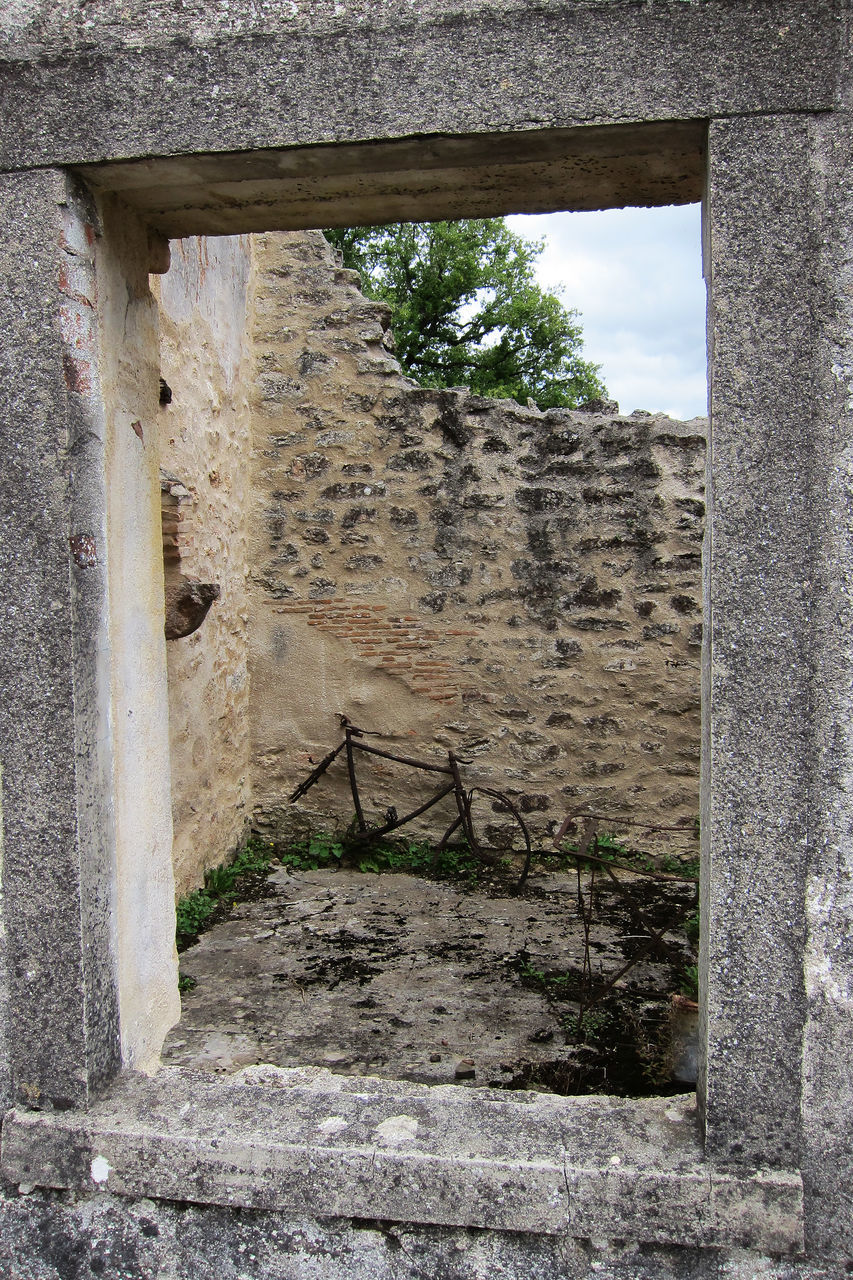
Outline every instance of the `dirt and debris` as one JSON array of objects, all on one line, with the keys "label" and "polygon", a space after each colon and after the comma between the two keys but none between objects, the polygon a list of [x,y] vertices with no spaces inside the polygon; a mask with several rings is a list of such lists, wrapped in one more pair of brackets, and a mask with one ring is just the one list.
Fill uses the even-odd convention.
[{"label": "dirt and debris", "polygon": [[689,902],[690,886],[632,878],[631,889],[651,927],[663,930],[667,948],[655,948],[633,966],[602,1001],[584,1009],[583,992],[602,987],[649,939],[619,892],[602,880],[593,889],[593,922],[586,947],[576,874],[569,869],[534,871],[523,894],[514,891],[511,877],[480,883],[438,880],[401,872],[374,873],[344,866],[309,870],[280,867],[253,888],[253,901],[239,902],[182,955],[183,1015],[165,1043],[163,1062],[228,1073],[254,1063],[325,1066],[342,1073],[435,1083],[546,1090],[566,1094],[605,1092],[627,1095],[671,1093],[685,1086],[672,1083],[668,1028],[670,1002],[693,958],[685,934],[667,926]]}]

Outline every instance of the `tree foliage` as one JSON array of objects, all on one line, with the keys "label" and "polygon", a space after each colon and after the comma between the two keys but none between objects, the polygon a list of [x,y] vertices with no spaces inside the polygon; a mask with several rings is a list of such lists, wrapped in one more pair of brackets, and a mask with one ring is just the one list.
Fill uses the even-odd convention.
[{"label": "tree foliage", "polygon": [[345,266],[360,273],[363,293],[390,306],[397,356],[405,373],[423,385],[435,387],[467,386],[478,394],[534,401],[540,408],[571,407],[607,395],[595,365],[581,358],[582,331],[575,311],[566,308],[556,294],[544,291],[535,280],[535,265],[544,248],[544,241],[527,241],[510,230],[502,218],[330,229],[325,236],[342,252]]}]

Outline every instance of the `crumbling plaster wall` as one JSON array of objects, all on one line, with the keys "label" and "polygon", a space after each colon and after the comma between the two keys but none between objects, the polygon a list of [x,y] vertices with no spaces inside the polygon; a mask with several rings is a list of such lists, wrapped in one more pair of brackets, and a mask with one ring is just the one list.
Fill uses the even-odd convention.
[{"label": "crumbling plaster wall", "polygon": [[[698,811],[700,601],[706,423],[682,423],[644,413],[541,411],[458,391],[422,389],[402,376],[387,339],[388,311],[362,297],[356,275],[339,267],[321,232],[258,236],[255,350],[252,684],[251,698],[256,816],[275,834],[298,822],[285,800],[294,783],[339,739],[338,712],[418,753],[437,757],[450,748],[472,763],[465,776],[509,793],[541,839],[576,805],[690,827]],[[342,762],[300,803],[301,816],[321,825],[350,821],[352,806]],[[370,764],[371,816],[430,794],[389,766]],[[514,829],[489,801],[481,816],[480,830],[499,845]],[[421,819],[423,830],[441,831],[434,812]]]},{"label": "crumbling plaster wall", "polygon": [[181,574],[219,586],[221,593],[201,626],[189,636],[167,642],[175,881],[178,894],[198,884],[205,867],[218,863],[242,841],[250,815],[247,641],[249,628],[247,543],[250,429],[248,391],[251,374],[248,315],[250,306],[251,246],[249,237],[204,237],[172,241],[170,270],[158,278],[161,372],[173,396],[160,410],[160,466],[183,482],[178,538]]},{"label": "crumbling plaster wall", "polygon": [[[157,308],[149,287],[149,245],[146,227],[119,201],[109,196],[100,207],[103,232],[96,251],[99,308],[103,320],[99,353],[101,388],[106,407],[105,438],[107,558],[110,607],[109,624],[113,783],[117,882],[114,906],[116,932],[127,944],[118,957],[122,1061],[142,1071],[156,1065],[163,1034],[180,1016],[173,928],[174,884],[171,857],[172,838],[165,655],[158,463],[157,346]],[[84,541],[77,554],[85,558],[91,554]],[[87,377],[85,363],[79,365],[77,377]],[[91,559],[98,554],[93,540]]]}]

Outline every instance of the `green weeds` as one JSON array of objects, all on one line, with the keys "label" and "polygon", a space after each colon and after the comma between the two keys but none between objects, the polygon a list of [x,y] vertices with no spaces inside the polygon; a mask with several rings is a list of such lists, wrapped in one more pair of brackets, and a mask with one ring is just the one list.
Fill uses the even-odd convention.
[{"label": "green weeds", "polygon": [[547,994],[550,998],[561,999],[571,999],[573,993],[579,985],[577,976],[569,972],[549,972],[541,969],[530,963],[523,952],[518,960],[517,969],[520,976],[528,985],[537,987]]},{"label": "green weeds", "polygon": [[295,870],[316,870],[331,866],[352,865],[363,873],[406,872],[437,878],[476,881],[483,870],[480,861],[464,843],[438,850],[427,841],[409,840],[367,842],[353,840],[347,832],[343,835],[315,833],[306,838],[292,842],[278,851],[278,859],[282,865]]},{"label": "green weeds", "polygon": [[700,873],[700,864],[698,858],[684,857],[668,854],[661,859],[660,869],[665,872],[677,875],[687,879],[692,879],[698,882]]},{"label": "green weeds", "polygon": [[176,908],[176,942],[179,953],[192,943],[203,930],[214,909],[215,901],[205,890],[196,890],[178,900]]},{"label": "green weeds", "polygon": [[296,870],[315,870],[332,865],[340,865],[344,858],[346,851],[345,844],[339,837],[326,833],[315,833],[302,840],[294,841],[278,851],[278,859],[281,865]]},{"label": "green weeds", "polygon": [[345,835],[316,831],[303,839],[293,840],[285,845],[275,845],[257,835],[253,836],[232,862],[208,869],[204,875],[204,886],[179,899],[177,906],[176,946],[179,952],[194,944],[202,932],[225,915],[229,904],[247,896],[247,890],[255,889],[258,879],[267,877],[273,865],[280,865],[295,871],[312,871],[349,864],[366,873],[405,871],[430,877],[476,883],[482,872],[482,863],[464,843],[437,851],[428,841],[354,842]]},{"label": "green weeds", "polygon": [[596,833],[584,855],[578,853],[578,845],[565,846],[565,851],[575,857],[597,859],[603,862],[641,871],[651,871],[655,869],[653,860],[650,855],[627,847],[614,836],[606,833]]},{"label": "green weeds", "polygon": [[698,908],[688,916],[684,923],[683,930],[686,937],[694,948],[698,946],[700,934],[700,919],[699,910]]},{"label": "green weeds", "polygon": [[564,841],[558,854],[540,856],[542,863],[556,865],[563,869],[574,866],[578,863],[591,865],[595,862],[610,864],[624,870],[650,873],[661,872],[689,880],[699,880],[699,861],[696,857],[667,853],[657,856],[630,847],[614,835],[605,832],[595,834],[586,849],[581,854],[579,841]]},{"label": "green weeds", "polygon": [[403,871],[427,871],[436,857],[435,849],[427,841],[380,841],[356,856],[356,864],[359,870],[364,872]]},{"label": "green weeds", "polygon": [[204,886],[179,899],[176,906],[176,945],[179,953],[191,945],[211,922],[211,918],[223,902],[241,894],[251,880],[267,874],[275,858],[274,847],[259,837],[253,835],[232,862],[206,870],[204,874]]},{"label": "green weeds", "polygon": [[393,842],[375,845],[357,859],[358,869],[365,872],[401,871],[442,879],[464,880],[470,883],[476,882],[482,871],[482,864],[466,844],[450,846],[438,850],[426,841]]},{"label": "green weeds", "polygon": [[567,1014],[561,1022],[568,1040],[577,1043],[594,1043],[603,1041],[617,1026],[618,1022],[610,1008],[599,1007],[587,1009],[582,1012]]},{"label": "green weeds", "polygon": [[212,898],[222,898],[231,895],[240,880],[249,875],[267,874],[275,858],[274,846],[253,835],[247,842],[244,848],[231,863],[208,869],[205,873],[205,890]]},{"label": "green weeds", "polygon": [[699,989],[699,973],[697,964],[692,964],[685,967],[681,976],[680,985],[681,994],[693,1001],[698,1001]]}]

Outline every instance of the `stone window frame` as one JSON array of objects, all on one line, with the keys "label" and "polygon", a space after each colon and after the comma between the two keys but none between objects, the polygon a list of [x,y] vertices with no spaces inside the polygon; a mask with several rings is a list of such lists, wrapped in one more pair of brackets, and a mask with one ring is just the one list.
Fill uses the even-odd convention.
[{"label": "stone window frame", "polygon": [[[713,497],[705,567],[706,644],[703,677],[703,1065],[697,1118],[683,1104],[594,1099],[504,1099],[399,1085],[300,1075],[227,1084],[170,1071],[148,1078],[120,1070],[119,999],[113,967],[123,948],[112,917],[114,797],[103,781],[110,707],[103,660],[110,643],[104,519],[103,416],[91,312],[102,314],[93,286],[88,199],[58,168],[4,174],[5,212],[19,232],[20,318],[5,316],[10,333],[45,332],[48,373],[34,384],[68,430],[77,463],[72,478],[44,501],[71,515],[71,536],[24,547],[15,584],[28,602],[27,569],[70,574],[71,589],[43,634],[46,655],[59,654],[58,629],[69,618],[75,711],[69,719],[68,688],[46,737],[55,762],[65,750],[76,760],[76,790],[58,795],[57,805],[74,820],[55,845],[55,910],[48,919],[34,900],[21,854],[21,817],[34,813],[21,771],[7,777],[4,911],[15,1020],[9,1048],[18,1106],[3,1119],[3,1169],[20,1183],[160,1196],[358,1216],[707,1245],[744,1244],[778,1253],[802,1250],[804,1220],[802,1166],[819,1183],[819,1143],[803,1137],[804,1117],[834,1114],[807,1069],[820,1059],[819,1036],[833,1025],[829,1006],[807,1009],[807,982],[816,982],[838,926],[813,896],[803,850],[807,831],[814,858],[831,838],[809,814],[844,815],[835,781],[811,761],[821,725],[833,723],[833,689],[844,687],[844,659],[816,631],[809,589],[812,578],[837,588],[845,559],[833,564],[841,528],[812,499],[833,485],[816,444],[839,400],[827,373],[829,340],[816,335],[810,320],[836,292],[805,193],[817,190],[815,155],[826,156],[838,135],[815,126],[815,106],[708,117],[705,236],[710,267],[709,347]],[[168,185],[175,161],[144,161],[144,183],[123,185],[117,168],[77,169],[86,182],[152,216],[159,178]],[[79,278],[65,294],[61,328],[45,288],[71,267]],[[13,630],[9,653],[25,674],[28,649]],[[809,415],[793,408],[797,392],[814,385]],[[826,231],[839,230],[841,212],[824,205]],[[772,645],[773,663],[760,660],[759,633]],[[804,970],[803,939],[809,926],[811,974]],[[422,193],[411,196],[409,217],[424,209]],[[442,201],[433,192],[425,210],[435,217]],[[46,998],[48,960],[57,995]],[[602,126],[598,141],[606,143],[618,126]],[[31,766],[37,779],[45,775],[42,754]],[[767,322],[758,341],[754,333],[756,313]],[[182,200],[184,214],[195,217],[199,206]],[[750,180],[760,158],[763,182]],[[59,258],[42,248],[58,242]]]}]

